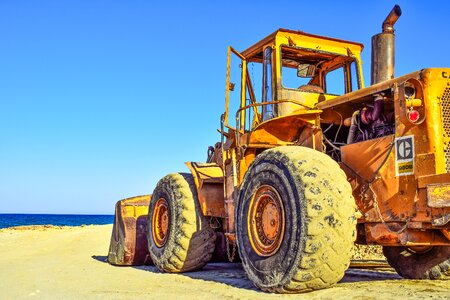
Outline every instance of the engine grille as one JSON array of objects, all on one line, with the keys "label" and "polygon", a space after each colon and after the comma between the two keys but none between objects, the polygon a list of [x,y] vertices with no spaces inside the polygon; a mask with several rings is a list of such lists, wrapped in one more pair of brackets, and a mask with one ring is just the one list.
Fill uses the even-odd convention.
[{"label": "engine grille", "polygon": [[[441,97],[441,111],[443,123],[443,128],[445,133],[445,137],[450,137],[450,88],[447,87],[444,91]],[[450,144],[445,138],[444,147],[446,169],[447,173],[450,173]]]}]

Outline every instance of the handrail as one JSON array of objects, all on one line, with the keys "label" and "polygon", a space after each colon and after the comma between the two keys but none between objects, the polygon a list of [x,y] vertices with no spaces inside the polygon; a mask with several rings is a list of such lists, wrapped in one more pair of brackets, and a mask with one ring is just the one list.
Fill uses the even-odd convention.
[{"label": "handrail", "polygon": [[240,58],[243,60],[246,60],[246,58],[239,52],[233,48],[234,47],[229,46],[229,49]]},{"label": "handrail", "polygon": [[239,133],[244,134],[243,128],[239,128],[240,120],[240,113],[241,111],[255,107],[267,105],[277,104],[282,103],[292,103],[296,104],[315,110],[313,107],[309,107],[307,106],[303,103],[296,100],[288,99],[282,99],[284,100],[279,100],[267,102],[254,103],[249,105],[247,105],[238,109],[236,113],[236,146],[239,146]]},{"label": "handrail", "polygon": [[[306,105],[302,102],[296,101],[298,100],[286,99],[282,99],[284,100],[279,100],[267,102],[254,103],[240,108],[236,111],[236,122],[240,121],[239,120],[239,113],[243,110],[249,109],[249,108],[261,106],[268,105],[283,103],[289,102],[292,103],[300,105],[310,109],[314,109],[314,107],[310,107]],[[235,129],[240,130],[237,125]],[[238,123],[235,124],[238,125]]]}]

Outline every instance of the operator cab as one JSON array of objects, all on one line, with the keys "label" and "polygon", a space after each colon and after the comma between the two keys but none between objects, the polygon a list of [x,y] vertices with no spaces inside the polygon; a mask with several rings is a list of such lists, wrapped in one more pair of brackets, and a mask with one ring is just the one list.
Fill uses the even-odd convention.
[{"label": "operator cab", "polygon": [[[227,100],[225,117],[225,125],[228,126],[228,111],[232,117],[236,112],[236,128],[241,131],[250,131],[258,125],[271,119],[288,115],[304,110],[312,110],[317,103],[335,98],[340,95],[362,88],[364,84],[362,76],[360,54],[363,48],[362,44],[325,37],[318,36],[298,31],[279,29],[251,47],[240,53],[229,47],[227,78]],[[229,93],[236,87],[240,86],[240,93]],[[239,99],[232,100],[233,96]]]}]

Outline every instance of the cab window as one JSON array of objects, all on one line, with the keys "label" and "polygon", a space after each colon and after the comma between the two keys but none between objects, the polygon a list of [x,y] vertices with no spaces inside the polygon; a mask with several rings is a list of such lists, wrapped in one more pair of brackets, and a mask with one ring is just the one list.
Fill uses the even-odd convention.
[{"label": "cab window", "polygon": [[339,67],[325,74],[325,92],[328,94],[339,95],[343,95],[345,92],[345,82],[344,69],[343,67]]}]

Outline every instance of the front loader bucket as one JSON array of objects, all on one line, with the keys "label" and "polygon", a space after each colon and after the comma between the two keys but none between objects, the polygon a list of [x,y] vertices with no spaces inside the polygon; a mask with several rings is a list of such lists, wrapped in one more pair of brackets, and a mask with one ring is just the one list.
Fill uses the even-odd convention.
[{"label": "front loader bucket", "polygon": [[144,195],[121,200],[116,203],[115,213],[115,217],[110,245],[108,257],[108,263],[115,265],[142,265],[151,263],[151,259],[149,254],[146,234],[147,228],[147,224],[148,206],[150,201],[151,195]]}]

